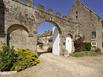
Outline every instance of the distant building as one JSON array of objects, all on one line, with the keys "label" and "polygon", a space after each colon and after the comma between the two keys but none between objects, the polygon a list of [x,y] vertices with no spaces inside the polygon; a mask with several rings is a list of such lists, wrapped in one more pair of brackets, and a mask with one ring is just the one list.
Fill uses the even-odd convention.
[{"label": "distant building", "polygon": [[44,45],[48,45],[51,44],[52,40],[52,31],[49,30],[47,31],[42,34],[38,35],[38,42],[40,42],[44,44]]}]

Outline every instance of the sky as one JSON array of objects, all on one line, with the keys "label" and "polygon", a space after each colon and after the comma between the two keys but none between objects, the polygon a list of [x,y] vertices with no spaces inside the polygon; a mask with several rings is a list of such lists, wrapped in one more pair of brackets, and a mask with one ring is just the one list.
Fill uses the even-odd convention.
[{"label": "sky", "polygon": [[[42,4],[45,8],[46,10],[50,8],[53,9],[54,13],[59,12],[63,15],[62,16],[70,15],[69,14],[70,10],[73,4],[74,0],[33,0],[34,5]],[[102,18],[103,18],[103,0],[81,0],[82,3],[93,11],[99,16]],[[38,28],[38,32],[40,33],[44,31],[53,28],[50,26],[54,26],[52,25],[54,24],[44,23],[39,26],[42,26]]]},{"label": "sky", "polygon": [[44,33],[45,31],[52,30],[52,29],[55,25],[48,22],[43,22],[45,23],[42,23],[38,26],[37,33],[40,34]]}]

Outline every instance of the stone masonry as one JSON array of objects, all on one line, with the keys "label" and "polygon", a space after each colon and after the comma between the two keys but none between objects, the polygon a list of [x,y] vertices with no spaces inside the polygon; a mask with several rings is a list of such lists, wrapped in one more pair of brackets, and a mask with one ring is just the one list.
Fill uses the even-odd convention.
[{"label": "stone masonry", "polygon": [[[60,16],[58,16],[55,14],[51,12],[51,13],[46,12],[45,10],[32,5],[32,0],[26,0],[26,2],[22,2],[22,0],[1,0],[0,3],[0,43],[5,43],[9,46],[14,46],[16,48],[28,48],[36,51],[37,39],[37,28],[39,25],[41,23],[46,21],[51,23],[55,25],[58,29],[60,33],[60,37],[61,41],[60,45],[61,47],[61,55],[63,55],[63,51],[65,50],[64,42],[65,44],[65,39],[68,33],[70,33],[74,38],[76,34],[77,35],[80,34],[84,36],[85,36],[85,42],[90,42],[91,40],[92,32],[96,32],[96,30],[98,34],[102,34],[102,31],[98,31],[100,29],[97,30],[97,26],[100,27],[103,25],[102,23],[102,19],[89,9],[80,2],[80,0],[75,0],[73,6],[69,15],[64,17]],[[97,42],[99,42],[98,44],[103,41],[99,40],[101,41],[98,40],[103,38],[101,37],[99,38],[97,38]],[[97,47],[101,49],[101,44]]]}]

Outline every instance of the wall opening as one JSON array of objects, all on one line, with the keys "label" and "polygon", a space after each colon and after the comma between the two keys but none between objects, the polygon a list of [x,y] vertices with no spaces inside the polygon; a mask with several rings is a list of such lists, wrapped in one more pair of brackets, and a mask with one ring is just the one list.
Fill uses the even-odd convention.
[{"label": "wall opening", "polygon": [[16,48],[27,48],[29,44],[28,37],[29,36],[28,31],[25,27],[21,25],[16,24],[11,26],[10,26],[7,31],[7,45],[11,47],[14,46]]},{"label": "wall opening", "polygon": [[39,55],[41,55],[41,54],[50,52],[54,54],[55,55],[60,55],[60,36],[61,32],[59,27],[58,26],[58,25],[53,22],[45,21],[46,22],[41,22],[43,23],[39,24],[37,31],[37,37],[38,35],[37,42],[37,50]]},{"label": "wall opening", "polygon": [[96,39],[96,32],[92,32],[92,39]]}]

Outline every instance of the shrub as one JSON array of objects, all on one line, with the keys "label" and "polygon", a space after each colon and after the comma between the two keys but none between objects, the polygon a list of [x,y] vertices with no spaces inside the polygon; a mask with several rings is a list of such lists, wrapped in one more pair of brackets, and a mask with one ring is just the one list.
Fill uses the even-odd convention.
[{"label": "shrub", "polygon": [[47,52],[52,52],[52,47],[49,47],[47,50]]},{"label": "shrub", "polygon": [[16,61],[17,54],[16,56],[15,51],[13,47],[11,48],[7,47],[9,46],[4,45],[4,47],[3,45],[0,51],[0,71],[10,71],[11,68]]},{"label": "shrub", "polygon": [[41,49],[43,48],[43,43],[38,41],[37,44],[37,46],[38,44]]},{"label": "shrub", "polygon": [[81,50],[84,51],[90,51],[91,49],[91,43],[82,43],[81,46]]},{"label": "shrub", "polygon": [[11,69],[11,70],[15,71],[13,70],[17,71],[20,71],[32,66],[33,66],[39,63],[39,61],[37,53],[32,51],[28,49],[18,49],[16,50],[17,58],[16,62]]},{"label": "shrub", "polygon": [[81,50],[81,46],[84,40],[84,37],[76,36],[78,38],[74,41],[75,51],[76,52],[80,52]]},{"label": "shrub", "polygon": [[43,48],[43,43],[39,44],[39,46],[42,50]]}]

